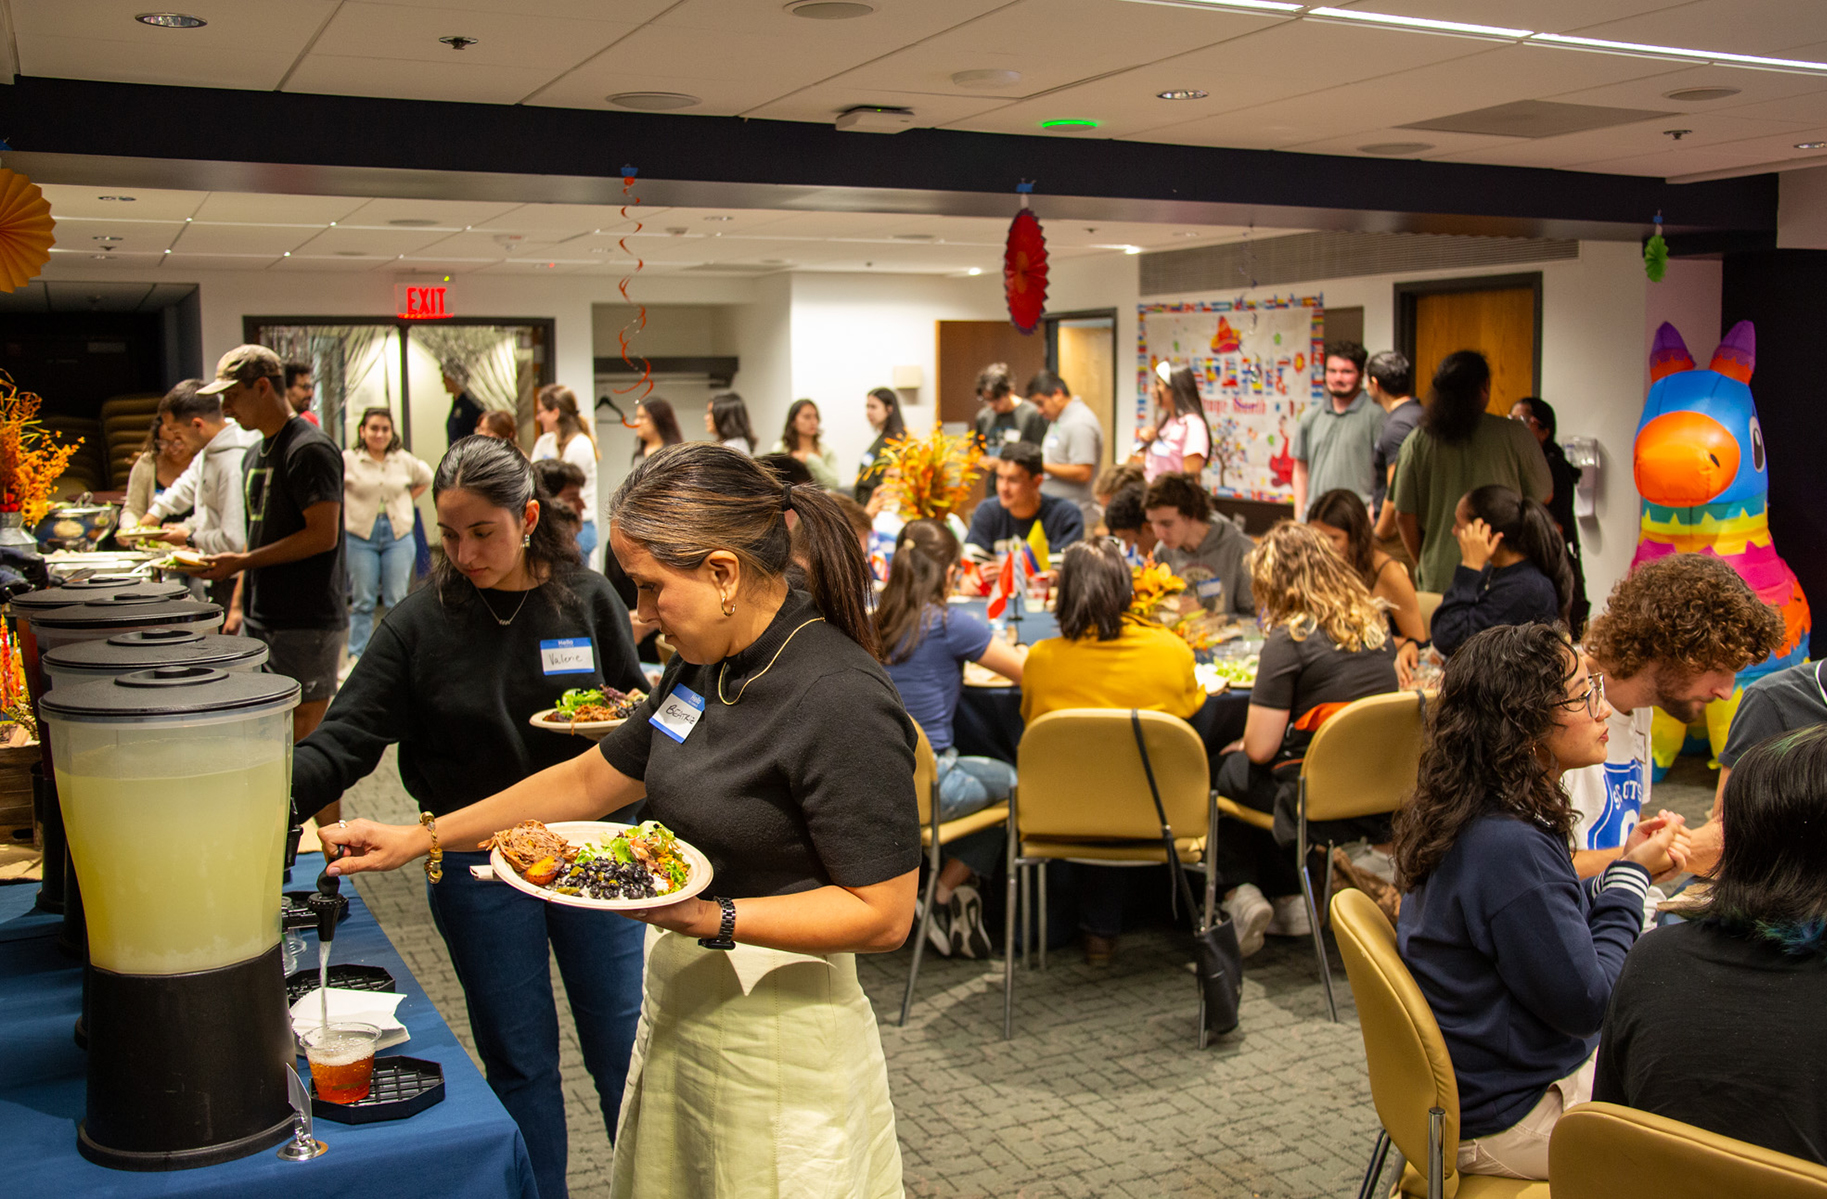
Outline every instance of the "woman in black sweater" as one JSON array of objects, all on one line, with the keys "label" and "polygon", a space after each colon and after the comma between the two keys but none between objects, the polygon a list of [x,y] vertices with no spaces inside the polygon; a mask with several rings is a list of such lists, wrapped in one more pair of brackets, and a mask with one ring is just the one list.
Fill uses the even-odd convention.
[{"label": "woman in black sweater", "polygon": [[1624,962],[1601,1033],[1593,1098],[1646,1110],[1827,1166],[1827,1029],[1820,1017],[1827,1000],[1827,768],[1827,725],[1814,725],[1764,742],[1740,758],[1723,793],[1724,848],[1702,907],[1690,921],[1646,933]]},{"label": "woman in black sweater", "polygon": [[[574,756],[576,740],[529,726],[527,719],[573,687],[642,687],[625,608],[604,577],[581,566],[575,542],[549,517],[551,498],[537,491],[530,464],[510,442],[475,435],[459,440],[441,461],[433,483],[444,554],[434,580],[390,611],[314,733],[295,748],[293,807],[316,812],[374,770],[388,745],[397,745],[400,777],[420,809],[438,818]],[[582,1048],[612,1135],[624,1087],[640,1001],[641,926],[617,915],[545,904],[508,887],[471,878],[468,866],[487,862],[473,838],[450,847],[439,882],[427,887],[430,907],[464,990],[471,1028],[488,1080],[523,1132],[542,1196],[565,1196],[566,1126],[559,1067],[558,1023],[546,960],[555,950]]]},{"label": "woman in black sweater", "polygon": [[[611,546],[640,591],[639,615],[658,624],[678,650],[652,697],[598,748],[441,819],[435,829],[354,821],[324,835],[358,852],[338,872],[396,868],[443,842],[472,843],[524,820],[596,819],[645,796],[649,815],[707,854],[715,875],[706,894],[638,913],[651,928],[641,1024],[618,1136],[611,1194],[624,1199],[774,1193],[885,1199],[902,1194],[900,1159],[880,1042],[868,999],[858,986],[853,954],[896,949],[911,927],[921,852],[913,784],[914,731],[876,654],[876,636],[867,614],[869,567],[837,501],[812,486],[782,486],[762,465],[724,446],[690,443],[660,450],[636,467],[612,500]],[[804,562],[808,590],[789,590],[785,575],[794,556]]]},{"label": "woman in black sweater", "polygon": [[1503,485],[1490,485],[1468,492],[1457,505],[1453,532],[1461,547],[1461,561],[1431,621],[1432,643],[1447,658],[1476,633],[1495,626],[1540,623],[1567,625],[1573,592],[1573,577],[1561,536],[1545,506]]}]

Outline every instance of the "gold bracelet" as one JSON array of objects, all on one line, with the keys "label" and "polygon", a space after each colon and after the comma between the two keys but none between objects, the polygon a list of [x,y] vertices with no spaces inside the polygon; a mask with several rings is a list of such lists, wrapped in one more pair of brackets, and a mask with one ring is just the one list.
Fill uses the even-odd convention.
[{"label": "gold bracelet", "polygon": [[419,815],[419,821],[427,830],[431,838],[431,846],[425,866],[426,877],[433,885],[442,881],[442,852],[437,833],[434,815],[428,811],[422,811]]}]

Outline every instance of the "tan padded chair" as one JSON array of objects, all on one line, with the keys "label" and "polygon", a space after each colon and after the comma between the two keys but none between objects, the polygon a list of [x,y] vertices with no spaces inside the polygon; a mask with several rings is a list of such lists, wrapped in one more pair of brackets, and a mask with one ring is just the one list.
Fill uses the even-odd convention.
[{"label": "tan padded chair", "polygon": [[1431,639],[1431,624],[1433,617],[1443,598],[1443,593],[1427,591],[1417,591],[1417,599],[1424,630],[1424,636]]},{"label": "tan padded chair", "polygon": [[[1424,729],[1425,698],[1416,692],[1395,692],[1354,701],[1328,719],[1315,734],[1300,762],[1296,862],[1308,911],[1316,959],[1332,1021],[1339,1020],[1319,914],[1329,909],[1332,842],[1326,844],[1322,866],[1325,894],[1316,902],[1307,865],[1310,850],[1309,823],[1338,821],[1398,811],[1414,790]],[[1273,816],[1220,796],[1215,801],[1219,815],[1271,831]]]},{"label": "tan padded chair", "polygon": [[1607,1103],[1589,1103],[1572,1107],[1556,1124],[1550,1147],[1550,1176],[1555,1199],[1732,1199],[1755,1196],[1759,1199],[1827,1199],[1827,1167],[1654,1114]]},{"label": "tan padded chair", "polygon": [[1361,891],[1349,888],[1331,898],[1332,919],[1358,1012],[1373,1099],[1382,1128],[1359,1197],[1369,1199],[1381,1173],[1389,1144],[1393,1141],[1408,1163],[1393,1195],[1443,1199],[1548,1199],[1549,1184],[1457,1173],[1460,1116],[1456,1080],[1448,1050],[1429,1005],[1398,954],[1395,931],[1374,901]]},{"label": "tan padded chair", "polygon": [[998,804],[942,824],[938,818],[938,783],[935,754],[923,729],[913,721],[917,735],[914,779],[923,846],[927,854],[928,870],[924,888],[921,914],[913,933],[914,949],[898,1024],[904,1026],[908,1018],[919,968],[931,921],[935,889],[942,862],[941,847],[962,837],[1007,823],[1009,818],[1009,804]]},{"label": "tan padded chair", "polygon": [[[1040,966],[1046,968],[1046,863],[1055,859],[1111,865],[1167,862],[1160,826],[1136,744],[1129,709],[1070,709],[1048,713],[1027,725],[1018,748],[1019,786],[1011,802],[1005,945],[1014,946],[1018,878],[1024,935],[1032,928],[1030,905],[1038,910]],[[1205,909],[1214,911],[1216,876],[1207,866],[1216,814],[1209,785],[1209,763],[1201,736],[1182,719],[1158,711],[1140,711],[1143,734],[1180,861],[1206,874]],[[1012,1036],[1015,968],[1013,951],[1005,954],[1005,1039]],[[1037,904],[1029,905],[1028,871],[1040,866]],[[1200,1045],[1205,1045],[1203,1012]]]}]

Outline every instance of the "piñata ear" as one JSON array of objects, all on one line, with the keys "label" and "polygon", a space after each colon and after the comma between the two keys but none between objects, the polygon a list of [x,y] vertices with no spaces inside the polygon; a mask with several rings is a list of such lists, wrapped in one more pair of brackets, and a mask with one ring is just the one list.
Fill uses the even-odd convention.
[{"label": "pi\u00f1ata ear", "polygon": [[1718,347],[1710,365],[1710,369],[1748,385],[1754,372],[1755,352],[1754,326],[1750,321],[1741,321],[1732,327]]},{"label": "pi\u00f1ata ear", "polygon": [[1652,384],[1669,375],[1695,369],[1695,363],[1681,336],[1671,323],[1665,322],[1659,326],[1653,341],[1650,357],[1650,380]]}]

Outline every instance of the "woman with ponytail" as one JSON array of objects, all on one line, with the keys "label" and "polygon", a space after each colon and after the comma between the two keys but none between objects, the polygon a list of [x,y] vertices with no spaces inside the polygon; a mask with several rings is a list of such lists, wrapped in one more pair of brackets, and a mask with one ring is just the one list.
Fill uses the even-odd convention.
[{"label": "woman with ponytail", "polygon": [[[953,719],[961,695],[963,662],[977,662],[1019,684],[1026,655],[995,636],[986,619],[970,611],[950,609],[946,600],[959,570],[961,543],[941,520],[910,521],[898,535],[887,582],[873,615],[889,675],[901,696],[907,712],[925,731],[937,761],[940,821],[959,819],[1007,799],[1017,780],[1013,765],[989,757],[960,756],[954,744]],[[928,938],[938,953],[973,958],[990,956],[976,880],[992,875],[1003,843],[1000,828],[966,836],[947,846],[948,858],[933,885],[934,918],[928,925]]]},{"label": "woman with ponytail", "polygon": [[1574,581],[1562,538],[1546,506],[1503,485],[1489,485],[1466,493],[1457,504],[1453,533],[1459,544],[1461,560],[1433,618],[1431,628],[1433,645],[1449,658],[1467,639],[1488,627],[1540,623],[1567,625]]},{"label": "woman with ponytail", "polygon": [[[434,831],[444,845],[472,844],[524,820],[600,819],[645,798],[644,816],[664,823],[710,857],[714,879],[703,895],[635,914],[649,926],[641,1024],[619,1125],[611,1194],[626,1199],[784,1192],[880,1199],[902,1195],[901,1167],[884,1060],[871,1006],[857,982],[854,953],[892,951],[904,942],[913,919],[921,844],[913,786],[915,733],[877,656],[878,636],[866,610],[870,575],[859,543],[833,498],[810,486],[785,487],[753,460],[724,446],[689,442],[659,450],[636,466],[611,501],[610,547],[638,589],[640,617],[659,626],[678,650],[649,700],[595,748],[438,820],[436,829],[355,821],[323,831],[326,841],[354,851],[333,868],[340,873],[396,868],[431,850]],[[796,552],[803,560],[807,589],[789,590],[785,574]]]},{"label": "woman with ponytail", "polygon": [[[522,1131],[541,1196],[565,1196],[567,1142],[558,1027],[547,959],[555,954],[570,1001],[577,1034],[609,1132],[615,1129],[639,1012],[643,929],[615,914],[549,905],[500,884],[473,879],[468,868],[488,861],[477,845],[487,833],[452,837],[443,822],[454,812],[569,759],[576,741],[528,726],[528,718],[574,687],[631,690],[645,686],[630,636],[628,611],[603,576],[582,567],[574,539],[552,515],[554,499],[537,486],[532,466],[511,441],[470,435],[450,446],[432,482],[442,553],[432,580],[388,612],[316,730],[294,749],[294,811],[315,812],[374,771],[389,744],[397,746],[400,777],[416,806],[434,819],[446,850],[441,879],[427,888],[429,904],[462,986],[473,1036],[490,1084]],[[379,827],[353,820],[324,830],[326,836]],[[559,639],[573,647],[563,659],[551,653]]]},{"label": "woman with ponytail", "polygon": [[559,460],[575,465],[583,474],[585,480],[581,490],[582,506],[578,513],[581,521],[577,542],[586,560],[594,562],[592,555],[599,543],[597,531],[597,472],[598,452],[592,431],[581,415],[578,400],[573,390],[557,383],[540,388],[537,395],[535,416],[542,433],[535,442],[531,455],[532,461]]}]

